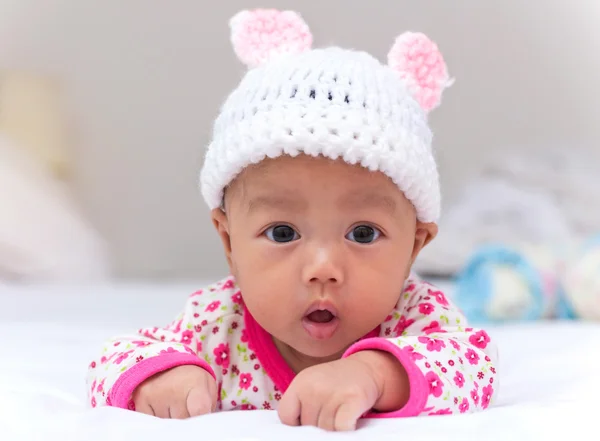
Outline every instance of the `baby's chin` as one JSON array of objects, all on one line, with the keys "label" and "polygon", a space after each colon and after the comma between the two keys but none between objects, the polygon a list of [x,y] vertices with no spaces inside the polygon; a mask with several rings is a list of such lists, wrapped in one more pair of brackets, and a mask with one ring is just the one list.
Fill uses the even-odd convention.
[{"label": "baby's chin", "polygon": [[327,348],[308,348],[301,352],[304,356],[312,358],[321,362],[326,362],[335,360],[340,359],[345,351],[349,346],[349,345],[343,348],[331,350]]},{"label": "baby's chin", "polygon": [[314,361],[325,362],[336,360],[341,358],[345,351],[350,347],[353,342],[350,339],[336,338],[325,340],[303,339],[303,341],[290,346],[298,354],[308,358],[314,359]]}]

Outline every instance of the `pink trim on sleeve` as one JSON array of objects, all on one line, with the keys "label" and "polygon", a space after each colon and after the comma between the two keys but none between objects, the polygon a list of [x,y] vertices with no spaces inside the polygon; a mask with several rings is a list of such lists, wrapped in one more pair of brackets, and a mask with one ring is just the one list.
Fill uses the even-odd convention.
[{"label": "pink trim on sleeve", "polygon": [[367,418],[393,418],[417,416],[422,412],[426,405],[429,394],[429,387],[424,375],[412,359],[410,353],[399,348],[398,346],[384,338],[368,338],[360,341],[353,345],[343,354],[342,358],[347,357],[357,352],[365,350],[377,350],[389,352],[396,357],[406,370],[408,376],[410,387],[410,395],[407,404],[397,411],[381,413],[370,413],[365,416]]},{"label": "pink trim on sleeve", "polygon": [[196,365],[206,370],[214,378],[216,378],[212,368],[204,361],[198,357],[189,353],[169,352],[146,359],[134,365],[123,373],[114,384],[109,394],[110,399],[112,406],[127,409],[130,398],[137,386],[147,379],[156,374],[174,367],[185,365]]}]

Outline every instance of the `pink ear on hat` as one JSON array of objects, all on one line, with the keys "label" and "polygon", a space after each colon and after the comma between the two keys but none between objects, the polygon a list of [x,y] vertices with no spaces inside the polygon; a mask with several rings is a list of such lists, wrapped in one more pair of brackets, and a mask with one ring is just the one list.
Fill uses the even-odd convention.
[{"label": "pink ear on hat", "polygon": [[240,61],[249,67],[259,66],[282,54],[290,53],[295,54],[310,50],[312,45],[312,35],[308,26],[296,12],[290,11],[280,11],[272,9],[259,9],[251,11],[244,10],[238,13],[230,20],[231,39],[234,50]]},{"label": "pink ear on hat", "polygon": [[397,37],[388,55],[388,65],[397,72],[408,82],[411,93],[425,111],[429,112],[440,104],[443,90],[451,84],[444,59],[436,44],[422,33],[406,32]]}]

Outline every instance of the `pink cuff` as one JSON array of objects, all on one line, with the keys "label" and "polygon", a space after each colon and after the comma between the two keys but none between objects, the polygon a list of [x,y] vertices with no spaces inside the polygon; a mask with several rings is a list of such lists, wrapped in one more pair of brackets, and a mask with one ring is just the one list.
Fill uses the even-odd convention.
[{"label": "pink cuff", "polygon": [[216,379],[215,375],[211,367],[204,361],[198,357],[189,353],[171,352],[167,352],[144,360],[134,365],[123,373],[114,384],[109,393],[110,401],[112,406],[127,409],[130,398],[137,386],[147,379],[156,374],[174,367],[185,365],[196,365],[206,370],[212,377]]},{"label": "pink cuff", "polygon": [[347,357],[360,351],[369,350],[375,350],[388,352],[395,356],[405,369],[408,377],[410,389],[410,395],[408,401],[405,406],[398,410],[392,412],[378,413],[371,412],[364,416],[367,418],[393,418],[417,416],[422,412],[426,405],[429,394],[429,386],[422,372],[412,359],[410,352],[402,350],[398,346],[384,338],[376,337],[362,340],[353,345],[343,354],[343,358]]}]

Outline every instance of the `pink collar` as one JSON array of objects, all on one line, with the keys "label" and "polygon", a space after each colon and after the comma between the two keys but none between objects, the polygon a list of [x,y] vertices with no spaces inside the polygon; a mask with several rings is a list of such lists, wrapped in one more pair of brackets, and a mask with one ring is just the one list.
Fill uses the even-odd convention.
[{"label": "pink collar", "polygon": [[[244,315],[245,329],[249,338],[248,346],[256,355],[262,366],[267,374],[272,380],[281,393],[285,392],[296,375],[281,355],[276,347],[271,335],[261,327],[250,313],[247,308],[244,308]],[[359,340],[378,336],[380,331],[379,325],[378,327]]]}]

